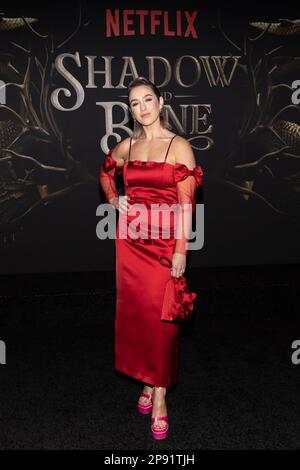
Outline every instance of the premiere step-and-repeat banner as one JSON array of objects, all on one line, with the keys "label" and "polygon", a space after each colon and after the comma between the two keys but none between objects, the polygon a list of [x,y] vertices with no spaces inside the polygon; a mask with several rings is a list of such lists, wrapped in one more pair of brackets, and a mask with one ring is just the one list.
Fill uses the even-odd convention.
[{"label": "premiere step-and-repeat banner", "polygon": [[[40,2],[39,6],[27,1],[21,6],[12,0],[1,4],[0,27],[0,273],[75,271],[93,271],[115,269],[114,240],[98,240],[96,230],[99,219],[96,213],[99,204],[105,202],[98,178],[100,167],[109,149],[132,134],[132,123],[127,103],[127,86],[132,79],[140,76],[147,77],[157,85],[164,99],[164,113],[174,132],[186,138],[192,146],[196,160],[204,170],[203,187],[197,190],[197,202],[204,205],[204,246],[190,254],[189,266],[226,266],[299,262],[300,192],[300,59],[299,55],[300,25],[299,14],[292,2],[266,3],[241,2],[240,6],[203,1],[173,2],[141,1],[122,1]],[[117,181],[119,193],[124,194],[124,181]]]}]

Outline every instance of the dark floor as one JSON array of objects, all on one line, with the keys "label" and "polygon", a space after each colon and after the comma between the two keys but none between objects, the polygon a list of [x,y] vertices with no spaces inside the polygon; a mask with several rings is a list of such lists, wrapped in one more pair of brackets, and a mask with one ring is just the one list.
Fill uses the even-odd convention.
[{"label": "dark floor", "polygon": [[300,338],[299,292],[300,284],[300,265],[263,267],[204,268],[187,272],[189,286],[198,293],[194,315],[190,323],[181,327],[180,362],[178,385],[169,391],[167,397],[170,431],[168,440],[159,442],[152,439],[150,431],[150,416],[141,416],[137,414],[136,404],[142,384],[114,370],[114,313],[115,303],[114,272],[13,276],[0,276],[0,340],[6,341],[7,363],[0,366],[0,449],[92,449],[115,450],[156,449],[186,450],[209,449],[300,449],[300,367],[291,363],[292,342]]}]

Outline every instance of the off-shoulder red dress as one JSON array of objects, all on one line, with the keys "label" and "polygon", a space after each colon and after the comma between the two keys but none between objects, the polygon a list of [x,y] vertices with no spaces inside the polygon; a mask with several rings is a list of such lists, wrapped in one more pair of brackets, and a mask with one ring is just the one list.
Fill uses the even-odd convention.
[{"label": "off-shoulder red dress", "polygon": [[[181,238],[177,237],[172,215],[166,218],[153,216],[157,210],[162,214],[163,203],[168,208],[174,204],[181,208],[186,204],[195,209],[195,190],[202,182],[203,169],[198,165],[192,170],[180,162],[174,165],[167,162],[167,155],[174,136],[170,142],[164,161],[152,161],[130,160],[130,151],[128,160],[120,167],[111,156],[113,149],[109,151],[100,170],[99,180],[108,202],[114,197],[118,196],[115,183],[115,177],[118,172],[123,172],[126,195],[130,197],[129,203],[135,205],[135,211],[128,210],[126,220],[120,212],[117,226],[116,247],[116,307],[115,330],[115,369],[147,384],[155,386],[170,387],[176,383],[179,360],[179,324],[160,320],[165,286],[170,276],[170,270],[160,262],[159,257],[164,256],[171,260],[174,252],[187,254],[187,240],[186,233],[181,232]],[[139,239],[130,229],[133,222],[139,214]],[[169,235],[167,239],[163,234],[166,226],[166,220],[169,220]],[[191,224],[191,218],[186,217],[186,223]],[[140,211],[136,211],[138,202]]]}]

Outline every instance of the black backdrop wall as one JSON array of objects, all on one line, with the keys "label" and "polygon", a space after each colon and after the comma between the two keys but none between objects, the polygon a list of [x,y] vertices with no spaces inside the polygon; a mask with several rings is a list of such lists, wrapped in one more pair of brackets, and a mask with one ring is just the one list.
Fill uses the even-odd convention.
[{"label": "black backdrop wall", "polygon": [[[114,240],[98,240],[96,208],[104,199],[98,181],[99,168],[107,151],[131,133],[126,100],[126,86],[136,76],[147,76],[156,83],[164,96],[167,116],[175,132],[190,140],[196,159],[204,170],[204,186],[197,193],[197,202],[204,204],[204,246],[190,257],[190,266],[246,265],[299,262],[300,129],[299,98],[300,62],[298,57],[300,28],[298,11],[292,2],[243,3],[223,6],[213,2],[95,1],[78,3],[57,2],[35,6],[29,2],[18,8],[13,1],[2,4],[0,66],[0,126],[1,137],[0,168],[0,273],[114,270]],[[116,28],[109,30],[109,18],[115,20]],[[125,191],[121,180],[119,190]]]}]

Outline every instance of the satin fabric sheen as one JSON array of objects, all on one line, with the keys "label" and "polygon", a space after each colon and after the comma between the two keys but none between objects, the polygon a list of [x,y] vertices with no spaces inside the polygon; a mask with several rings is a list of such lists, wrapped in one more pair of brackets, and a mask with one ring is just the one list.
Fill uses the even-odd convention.
[{"label": "satin fabric sheen", "polygon": [[[128,226],[138,213],[131,214],[131,208],[127,214],[127,221],[120,212],[117,228],[116,249],[116,282],[117,296],[115,330],[115,368],[119,371],[150,385],[166,387],[173,386],[177,381],[177,376],[179,361],[179,324],[161,321],[161,315],[165,288],[171,272],[159,262],[159,257],[163,255],[171,260],[175,249],[174,228],[174,217],[169,217],[170,238],[165,240],[162,236],[162,227],[160,223],[152,223],[152,236],[150,240],[150,208],[153,203],[172,205],[178,202],[176,186],[176,181],[185,178],[193,173],[184,165],[173,165],[165,162],[161,162],[132,160],[124,163],[123,176],[126,189],[126,195],[130,197],[129,204],[142,203],[142,221],[139,232],[149,239],[138,238],[134,240]],[[153,238],[153,232],[160,238]],[[198,165],[198,177],[201,171]],[[177,177],[173,173],[178,170]],[[126,234],[126,229],[128,236],[123,238]]]},{"label": "satin fabric sheen", "polygon": [[[125,185],[125,193],[129,198],[130,208],[124,217],[120,211],[116,233],[116,289],[117,293],[115,327],[115,369],[123,373],[150,385],[166,387],[173,386],[177,381],[179,358],[179,324],[161,320],[164,295],[171,272],[159,261],[160,255],[172,260],[174,251],[186,254],[186,245],[184,236],[179,239],[174,238],[174,213],[169,209],[171,205],[190,203],[195,210],[194,192],[197,186],[202,184],[203,169],[198,165],[192,170],[182,163],[171,164],[166,162],[130,160],[119,166],[111,156],[112,148],[105,159],[100,171],[99,179],[108,202],[114,197],[118,197],[115,182],[115,176],[122,172]],[[133,231],[132,224],[139,215],[137,228]],[[190,223],[190,218],[186,217],[188,228]],[[164,206],[168,216],[164,218]],[[157,204],[155,210],[152,204]],[[136,212],[137,207],[140,211]]]}]

